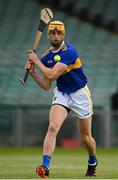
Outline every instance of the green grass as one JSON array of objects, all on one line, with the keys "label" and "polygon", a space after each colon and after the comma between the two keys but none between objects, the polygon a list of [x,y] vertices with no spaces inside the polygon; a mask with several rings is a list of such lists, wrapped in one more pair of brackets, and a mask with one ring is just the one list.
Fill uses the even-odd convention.
[{"label": "green grass", "polygon": [[[42,150],[38,148],[0,148],[0,178],[5,179],[9,178],[10,179],[40,179],[35,173],[35,167],[39,165],[41,160]],[[57,148],[52,159],[51,165],[50,176],[49,180],[50,179],[89,179],[84,176],[87,166],[87,154],[85,150],[80,148],[76,149],[61,149]],[[117,179],[118,177],[118,148],[105,149],[101,148],[97,150],[97,156],[99,161],[98,170],[96,178],[89,178],[92,179]]]}]

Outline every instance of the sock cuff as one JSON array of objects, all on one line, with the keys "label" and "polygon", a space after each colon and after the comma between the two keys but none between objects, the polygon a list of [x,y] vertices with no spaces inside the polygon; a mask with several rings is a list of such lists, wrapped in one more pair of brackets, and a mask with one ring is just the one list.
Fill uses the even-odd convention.
[{"label": "sock cuff", "polygon": [[43,157],[51,159],[51,156],[47,155],[43,155]]},{"label": "sock cuff", "polygon": [[96,155],[92,155],[94,156],[89,156],[89,158],[96,158]]},{"label": "sock cuff", "polygon": [[94,165],[92,166],[96,165],[97,161],[95,154],[94,156],[89,156],[88,164],[90,165]]}]

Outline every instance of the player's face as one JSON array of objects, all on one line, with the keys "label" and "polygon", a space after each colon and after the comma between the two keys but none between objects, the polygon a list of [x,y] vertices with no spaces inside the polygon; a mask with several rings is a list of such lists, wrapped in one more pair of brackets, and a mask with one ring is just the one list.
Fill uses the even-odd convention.
[{"label": "player's face", "polygon": [[49,38],[51,42],[51,44],[52,46],[57,48],[61,46],[59,45],[61,45],[64,38],[64,34],[60,31],[56,30],[52,30],[51,32],[50,30]]}]

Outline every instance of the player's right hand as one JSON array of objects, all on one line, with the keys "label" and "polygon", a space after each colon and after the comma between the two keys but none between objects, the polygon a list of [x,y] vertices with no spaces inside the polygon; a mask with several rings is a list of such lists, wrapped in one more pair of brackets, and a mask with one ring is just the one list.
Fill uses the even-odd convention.
[{"label": "player's right hand", "polygon": [[23,68],[29,70],[29,74],[32,74],[34,71],[34,64],[29,61],[26,61],[28,62],[24,65],[26,66]]}]

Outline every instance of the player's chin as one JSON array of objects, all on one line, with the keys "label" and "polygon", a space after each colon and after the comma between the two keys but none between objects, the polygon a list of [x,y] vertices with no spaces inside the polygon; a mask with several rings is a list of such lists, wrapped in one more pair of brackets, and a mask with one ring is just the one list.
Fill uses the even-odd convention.
[{"label": "player's chin", "polygon": [[58,41],[53,41],[52,44],[53,47],[60,47],[60,46],[62,42]]}]

